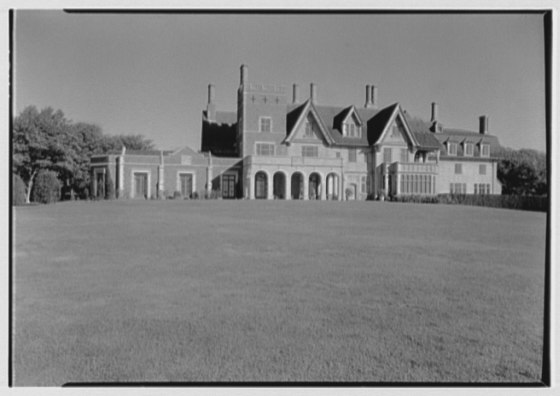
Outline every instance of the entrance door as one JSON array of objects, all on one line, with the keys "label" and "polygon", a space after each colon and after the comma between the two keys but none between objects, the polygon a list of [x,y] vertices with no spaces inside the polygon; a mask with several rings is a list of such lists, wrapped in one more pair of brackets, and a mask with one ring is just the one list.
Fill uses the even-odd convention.
[{"label": "entrance door", "polygon": [[224,174],[222,177],[222,197],[225,199],[234,199],[235,197],[235,175],[229,174]]},{"label": "entrance door", "polygon": [[100,199],[104,199],[105,197],[105,174],[103,173],[97,173],[96,178],[96,198]]},{"label": "entrance door", "polygon": [[135,173],[134,176],[135,188],[134,193],[135,191],[134,197],[137,198],[143,198],[147,199],[148,198],[147,183],[147,174],[145,173]]},{"label": "entrance door", "polygon": [[193,191],[193,175],[191,174],[180,174],[180,186],[181,190],[180,191],[182,196],[185,197],[191,197],[191,195]]}]

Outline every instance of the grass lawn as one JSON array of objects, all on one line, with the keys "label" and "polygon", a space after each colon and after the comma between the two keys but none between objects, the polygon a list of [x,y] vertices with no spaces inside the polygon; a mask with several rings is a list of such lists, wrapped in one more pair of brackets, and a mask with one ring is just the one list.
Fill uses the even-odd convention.
[{"label": "grass lawn", "polygon": [[360,202],[227,201],[130,201],[126,202],[71,202],[45,206],[19,207],[14,210],[14,307],[13,365],[15,385],[57,385],[78,381],[458,381],[529,382],[540,381],[542,358],[546,214],[476,207]]}]

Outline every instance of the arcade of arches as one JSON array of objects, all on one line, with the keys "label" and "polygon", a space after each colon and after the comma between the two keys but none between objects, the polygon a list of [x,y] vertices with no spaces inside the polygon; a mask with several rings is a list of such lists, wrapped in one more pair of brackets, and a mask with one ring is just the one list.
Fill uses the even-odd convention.
[{"label": "arcade of arches", "polygon": [[267,172],[261,170],[256,172],[253,177],[253,185],[251,198],[259,199],[302,200],[338,200],[342,199],[340,177],[338,173],[331,172],[324,175],[317,172],[311,172],[308,176],[298,170],[290,175],[283,171]]}]

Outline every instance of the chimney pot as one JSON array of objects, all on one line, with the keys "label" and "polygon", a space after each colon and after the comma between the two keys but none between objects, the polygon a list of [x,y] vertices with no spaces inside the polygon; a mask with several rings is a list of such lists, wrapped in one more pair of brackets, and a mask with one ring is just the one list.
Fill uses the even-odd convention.
[{"label": "chimney pot", "polygon": [[293,83],[293,102],[294,104],[298,103],[299,99],[299,88],[298,84]]},{"label": "chimney pot", "polygon": [[365,108],[369,108],[371,103],[370,92],[370,85],[366,85],[366,95]]}]

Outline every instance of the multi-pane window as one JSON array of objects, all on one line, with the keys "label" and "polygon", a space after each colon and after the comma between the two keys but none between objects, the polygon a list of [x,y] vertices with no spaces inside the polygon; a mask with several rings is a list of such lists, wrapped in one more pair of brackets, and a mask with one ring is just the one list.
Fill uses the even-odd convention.
[{"label": "multi-pane window", "polygon": [[259,127],[260,132],[271,132],[271,127],[272,121],[270,117],[260,117],[259,122]]},{"label": "multi-pane window", "polygon": [[318,147],[316,146],[302,146],[302,156],[305,157],[318,157]]},{"label": "multi-pane window", "polygon": [[453,155],[453,156],[457,155],[457,144],[452,142],[448,142],[447,147],[448,155]]},{"label": "multi-pane window", "polygon": [[400,177],[400,194],[432,194],[432,175],[405,174],[401,174]]},{"label": "multi-pane window", "polygon": [[481,156],[484,157],[489,157],[490,155],[490,146],[487,144],[482,144],[481,147]]},{"label": "multi-pane window", "polygon": [[343,134],[344,136],[353,137],[361,137],[361,126],[357,125],[352,122],[345,122],[343,126]]},{"label": "multi-pane window", "polygon": [[462,174],[462,164],[458,163],[459,164],[455,164],[455,174]]},{"label": "multi-pane window", "polygon": [[407,163],[408,161],[408,149],[401,149],[400,154],[400,162],[403,163]]},{"label": "multi-pane window", "polygon": [[350,149],[349,152],[349,162],[356,162],[357,160],[357,154],[356,149]]},{"label": "multi-pane window", "polygon": [[256,146],[256,154],[259,156],[274,156],[274,144],[266,143],[257,143]]},{"label": "multi-pane window", "polygon": [[304,137],[308,138],[312,138],[315,136],[314,129],[315,131],[315,126],[314,121],[309,115],[306,121],[305,128]]},{"label": "multi-pane window", "polygon": [[450,186],[450,193],[453,194],[466,194],[466,183],[451,183]]},{"label": "multi-pane window", "polygon": [[390,164],[392,161],[392,149],[390,148],[384,148],[383,155],[383,162],[387,164]]},{"label": "multi-pane window", "polygon": [[485,195],[490,194],[490,184],[482,183],[477,183],[479,184],[474,184],[474,194]]},{"label": "multi-pane window", "polygon": [[464,155],[467,156],[473,156],[473,144],[471,143],[465,143],[464,146]]},{"label": "multi-pane window", "polygon": [[479,174],[482,175],[486,175],[486,164],[480,164],[479,167]]}]

